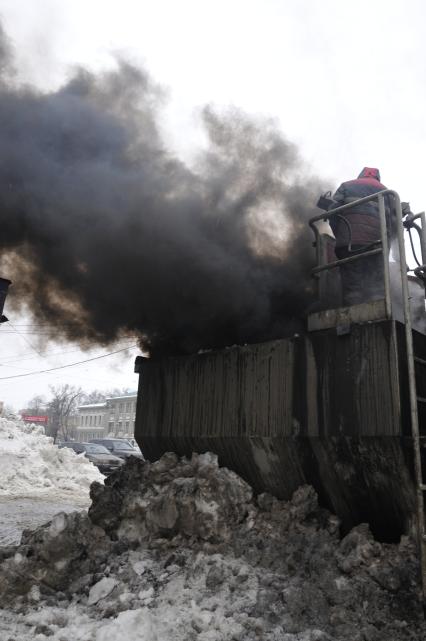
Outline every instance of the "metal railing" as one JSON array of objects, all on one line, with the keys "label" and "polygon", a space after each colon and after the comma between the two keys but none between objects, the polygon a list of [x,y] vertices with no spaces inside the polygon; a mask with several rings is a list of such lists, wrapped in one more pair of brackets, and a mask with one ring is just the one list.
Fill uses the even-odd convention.
[{"label": "metal railing", "polygon": [[[392,309],[390,287],[389,250],[385,203],[385,196],[391,197],[395,214],[400,266],[405,333],[411,426],[414,455],[414,467],[416,482],[417,524],[417,531],[423,591],[423,600],[426,604],[426,534],[424,518],[425,512],[424,492],[426,492],[426,486],[423,476],[421,453],[418,408],[418,399],[416,387],[415,362],[421,360],[415,357],[413,346],[412,324],[408,280],[408,271],[412,271],[426,283],[426,216],[424,212],[416,215],[409,214],[403,223],[401,203],[398,193],[392,190],[386,189],[377,193],[333,209],[310,219],[309,224],[315,235],[315,243],[317,254],[317,266],[312,270],[312,274],[316,276],[323,271],[332,269],[356,260],[361,260],[366,257],[382,253],[384,273],[384,292],[386,317],[391,319]],[[316,223],[320,221],[328,221],[331,216],[342,213],[355,207],[376,200],[378,203],[380,226],[380,247],[357,253],[350,257],[328,263],[323,263],[320,248],[320,233]],[[422,261],[413,271],[407,269],[404,235],[404,227],[408,230],[414,228],[418,231],[420,238]],[[420,226],[416,223],[420,219]],[[412,243],[413,252],[415,256],[414,248]]]},{"label": "metal railing", "polygon": [[[315,276],[321,272],[335,268],[348,263],[381,253],[383,257],[384,281],[384,293],[386,317],[390,319],[392,311],[391,304],[390,281],[389,262],[388,258],[389,254],[389,247],[387,229],[386,212],[384,198],[387,195],[396,196],[399,206],[399,214],[397,210],[396,216],[402,220],[402,215],[401,206],[398,194],[390,190],[384,190],[375,194],[371,195],[341,206],[310,219],[309,224],[315,235],[315,242],[317,258],[317,266],[312,270],[312,274]],[[321,221],[327,221],[333,216],[339,215],[357,206],[376,200],[378,202],[380,226],[380,239],[377,240],[375,248],[357,252],[352,256],[329,263],[323,263],[320,251],[320,241],[319,243],[320,232],[316,224]]]}]

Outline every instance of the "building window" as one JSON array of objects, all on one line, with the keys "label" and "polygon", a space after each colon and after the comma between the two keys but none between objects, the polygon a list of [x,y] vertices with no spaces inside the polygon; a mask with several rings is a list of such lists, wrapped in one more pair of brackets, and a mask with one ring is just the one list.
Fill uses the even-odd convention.
[{"label": "building window", "polygon": [[125,426],[126,430],[126,434],[129,430],[129,421],[126,421]]}]

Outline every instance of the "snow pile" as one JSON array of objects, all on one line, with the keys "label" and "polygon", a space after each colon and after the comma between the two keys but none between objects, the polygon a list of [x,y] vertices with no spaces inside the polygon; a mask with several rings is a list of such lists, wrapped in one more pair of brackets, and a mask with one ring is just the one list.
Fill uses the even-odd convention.
[{"label": "snow pile", "polygon": [[134,459],[105,481],[105,487],[95,484],[92,489],[93,504],[89,514],[62,514],[32,533],[24,533],[21,546],[3,550],[4,561],[0,566],[0,602],[10,609],[0,612],[0,638],[42,641],[112,641],[121,638],[131,641],[401,641],[425,641],[426,630],[419,598],[418,565],[415,548],[407,538],[398,545],[376,543],[366,525],[358,526],[340,541],[338,519],[318,506],[316,494],[310,486],[299,488],[288,503],[263,494],[254,501],[249,486],[231,471],[219,468],[213,455],[192,456],[191,462],[169,454],[154,464]]},{"label": "snow pile", "polygon": [[53,443],[53,439],[44,435],[44,431],[42,427],[18,421],[12,421],[0,417],[0,496],[34,496],[48,493],[53,491],[65,493],[88,493],[90,485],[93,481],[100,481],[104,478],[93,464],[83,455],[77,455],[69,448],[60,449]]},{"label": "snow pile", "polygon": [[193,455],[192,460],[180,459],[174,454],[168,453],[155,463],[138,466],[130,465],[123,468],[123,474],[105,485],[94,484],[91,488],[92,507],[88,510],[92,522],[99,525],[113,538],[121,538],[133,543],[162,538],[170,539],[179,534],[187,538],[194,538],[212,542],[229,540],[236,525],[243,521],[252,497],[252,489],[237,474],[225,468],[218,468],[217,457],[213,454]]}]

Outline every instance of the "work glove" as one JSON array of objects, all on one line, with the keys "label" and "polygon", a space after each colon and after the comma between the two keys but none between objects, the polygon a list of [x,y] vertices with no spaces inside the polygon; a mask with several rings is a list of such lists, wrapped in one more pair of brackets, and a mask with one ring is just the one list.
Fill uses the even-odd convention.
[{"label": "work glove", "polygon": [[413,215],[413,212],[411,211],[409,202],[401,202],[402,217],[404,217],[408,215]]}]

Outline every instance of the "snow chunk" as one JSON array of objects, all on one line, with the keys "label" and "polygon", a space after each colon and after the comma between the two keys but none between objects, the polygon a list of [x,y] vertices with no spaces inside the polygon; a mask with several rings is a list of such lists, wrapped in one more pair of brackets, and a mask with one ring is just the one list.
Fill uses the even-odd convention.
[{"label": "snow chunk", "polygon": [[66,516],[63,512],[54,516],[50,524],[49,529],[49,534],[53,537],[58,536],[65,528],[67,524]]},{"label": "snow chunk", "polygon": [[112,578],[104,577],[99,581],[91,587],[88,598],[88,605],[93,605],[97,603],[104,598],[109,595],[118,583],[118,581]]},{"label": "snow chunk", "polygon": [[142,575],[145,571],[145,563],[141,561],[136,561],[132,563],[132,565],[133,569],[138,576]]},{"label": "snow chunk", "polygon": [[141,600],[150,599],[154,596],[154,589],[151,585],[151,587],[145,590],[141,590],[138,594],[138,598]]},{"label": "snow chunk", "polygon": [[[148,609],[143,608],[135,610],[128,610],[119,614],[116,619],[100,628],[96,635],[96,641],[117,641],[118,638],[138,641],[159,640],[157,623],[153,619]],[[166,637],[163,641],[168,641],[170,637]]]}]

